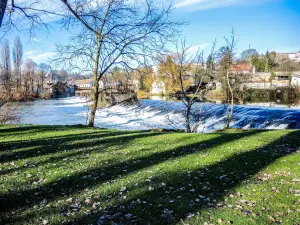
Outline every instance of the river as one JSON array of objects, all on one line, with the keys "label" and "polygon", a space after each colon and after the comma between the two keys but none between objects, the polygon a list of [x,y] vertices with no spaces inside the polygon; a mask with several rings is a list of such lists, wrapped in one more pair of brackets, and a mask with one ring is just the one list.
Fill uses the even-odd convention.
[{"label": "river", "polygon": [[[96,115],[95,126],[123,130],[145,130],[162,128],[169,129],[184,129],[184,105],[180,102],[148,99],[150,100],[140,100],[139,103],[132,105],[122,105],[99,109]],[[89,109],[84,98],[74,97],[66,98],[46,100],[39,100],[28,103],[22,103],[20,107],[21,117],[20,124],[67,125],[87,124]],[[289,129],[300,128],[300,107],[287,108],[283,105],[279,105],[267,103],[264,104],[260,103],[258,105],[254,104],[248,105],[235,105],[234,110],[234,120],[230,127],[247,129],[251,128],[260,129]],[[226,118],[225,106],[221,104],[207,103],[203,104],[203,113],[199,114],[201,105],[198,102],[193,109],[193,113],[196,117],[200,116],[201,120],[201,124],[198,129],[198,132],[209,132],[214,130],[223,129]]]}]

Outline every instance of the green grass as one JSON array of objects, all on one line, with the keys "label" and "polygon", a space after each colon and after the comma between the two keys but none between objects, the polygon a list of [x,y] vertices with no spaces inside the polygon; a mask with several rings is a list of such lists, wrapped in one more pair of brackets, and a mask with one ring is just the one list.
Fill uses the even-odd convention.
[{"label": "green grass", "polygon": [[300,165],[300,131],[295,130],[275,131],[239,131],[204,134],[138,132],[119,131],[71,126],[27,126],[21,127],[5,126],[0,128],[0,200],[0,224],[153,224],[299,224]]}]

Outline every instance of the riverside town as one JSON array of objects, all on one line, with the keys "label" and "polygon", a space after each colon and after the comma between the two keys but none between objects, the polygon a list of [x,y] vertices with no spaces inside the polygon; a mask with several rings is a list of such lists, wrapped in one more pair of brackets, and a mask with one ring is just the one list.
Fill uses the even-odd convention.
[{"label": "riverside town", "polygon": [[0,225],[223,225],[300,225],[300,28],[300,1],[292,0],[60,0],[0,0]]}]

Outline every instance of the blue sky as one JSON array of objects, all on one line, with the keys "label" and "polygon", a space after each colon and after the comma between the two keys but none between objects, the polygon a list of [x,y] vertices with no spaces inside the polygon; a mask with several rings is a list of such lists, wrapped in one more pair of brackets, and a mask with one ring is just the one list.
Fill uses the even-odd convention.
[{"label": "blue sky", "polygon": [[[267,50],[274,50],[280,52],[294,52],[300,50],[300,0],[174,0],[175,7],[173,15],[174,19],[178,19],[188,21],[189,25],[183,28],[183,36],[185,36],[189,45],[192,45],[194,50],[201,46],[206,52],[210,51],[211,44],[216,38],[219,46],[224,44],[223,36],[229,36],[232,28],[234,28],[238,42],[238,46],[237,53],[240,53],[243,49],[247,49],[250,45],[261,53]],[[37,31],[36,36],[32,41],[26,33],[11,32],[6,39],[13,40],[16,35],[20,35],[24,47],[25,57],[31,58],[38,63],[47,62],[48,57],[53,55],[55,51],[55,43],[67,43],[69,35],[68,32],[61,30],[58,24],[53,23],[48,35],[45,31]]]}]

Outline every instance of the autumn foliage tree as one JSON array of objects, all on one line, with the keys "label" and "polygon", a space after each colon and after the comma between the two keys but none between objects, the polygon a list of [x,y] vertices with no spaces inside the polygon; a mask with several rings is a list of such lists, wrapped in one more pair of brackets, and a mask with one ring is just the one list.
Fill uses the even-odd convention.
[{"label": "autumn foliage tree", "polygon": [[[181,86],[179,76],[179,72],[180,64],[178,64],[178,55],[175,53],[166,56],[160,57],[162,58],[158,66],[158,79],[162,81],[166,84],[167,92],[170,93],[174,93],[180,91],[181,91]],[[185,64],[184,66],[186,71],[191,69],[190,65]],[[186,79],[185,79],[183,81],[187,86],[188,82]]]}]

